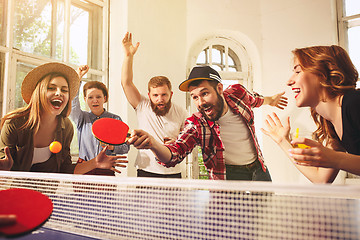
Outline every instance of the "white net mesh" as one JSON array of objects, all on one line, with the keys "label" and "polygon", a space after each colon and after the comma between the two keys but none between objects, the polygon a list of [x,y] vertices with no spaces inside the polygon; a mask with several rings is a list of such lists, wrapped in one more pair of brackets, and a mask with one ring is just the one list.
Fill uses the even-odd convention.
[{"label": "white net mesh", "polygon": [[230,181],[216,181],[137,178],[119,178],[113,177],[13,172],[0,171],[0,190],[11,188],[27,188],[37,190],[49,196],[53,202],[54,208],[51,218],[43,227],[103,239],[252,239],[360,239],[360,187],[352,186],[313,185],[306,186],[292,185],[278,185],[269,183]]}]

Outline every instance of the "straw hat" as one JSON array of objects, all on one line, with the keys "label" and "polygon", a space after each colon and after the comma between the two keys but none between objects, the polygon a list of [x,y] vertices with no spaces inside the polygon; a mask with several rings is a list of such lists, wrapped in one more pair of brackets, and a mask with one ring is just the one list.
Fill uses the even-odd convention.
[{"label": "straw hat", "polygon": [[179,85],[179,89],[186,92],[189,91],[189,84],[194,81],[197,80],[211,80],[216,81],[221,83],[221,78],[218,72],[209,66],[197,66],[193,68],[189,75],[188,79],[184,81]]},{"label": "straw hat", "polygon": [[69,101],[71,101],[76,95],[79,88],[80,82],[79,77],[76,71],[71,67],[61,63],[55,62],[50,62],[52,63],[47,63],[39,66],[30,71],[25,77],[22,83],[21,90],[22,97],[24,101],[28,104],[30,101],[32,94],[40,80],[47,75],[51,73],[59,73],[65,76],[68,81],[69,87]]}]

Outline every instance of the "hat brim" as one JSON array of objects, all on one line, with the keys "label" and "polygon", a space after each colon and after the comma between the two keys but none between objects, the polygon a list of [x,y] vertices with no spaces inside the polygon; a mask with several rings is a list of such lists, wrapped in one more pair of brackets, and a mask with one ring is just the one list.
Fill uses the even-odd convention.
[{"label": "hat brim", "polygon": [[214,79],[208,78],[191,78],[193,79],[188,79],[184,81],[179,85],[179,89],[182,91],[187,92],[189,92],[189,84],[194,81],[199,80],[208,80],[215,81]]},{"label": "hat brim", "polygon": [[71,101],[76,95],[79,89],[80,83],[79,77],[76,71],[71,67],[62,63],[54,62],[50,63],[47,63],[39,66],[30,71],[25,77],[22,83],[21,90],[22,97],[24,101],[28,104],[35,89],[39,81],[43,79],[47,75],[51,73],[59,73],[65,76],[68,82],[69,92],[69,101]]}]

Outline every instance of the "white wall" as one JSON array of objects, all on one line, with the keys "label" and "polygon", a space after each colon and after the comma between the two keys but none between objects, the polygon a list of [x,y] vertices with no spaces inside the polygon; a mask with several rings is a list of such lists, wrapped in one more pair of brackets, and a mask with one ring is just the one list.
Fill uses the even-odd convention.
[{"label": "white wall", "polygon": [[[127,103],[120,86],[120,79],[122,56],[121,40],[126,31],[131,31],[135,35],[133,40],[141,43],[134,63],[134,79],[135,83],[143,94],[147,93],[147,83],[150,77],[157,75],[166,75],[172,80],[174,92],[174,101],[185,107],[185,94],[177,90],[179,84],[186,76],[189,52],[197,42],[205,36],[217,33],[227,33],[247,47],[250,52],[251,58],[256,60],[255,68],[256,74],[254,85],[256,91],[265,95],[272,95],[284,89],[289,100],[289,106],[285,111],[275,110],[282,118],[291,114],[291,123],[296,127],[312,130],[313,126],[308,110],[295,108],[292,91],[285,84],[291,73],[291,52],[294,48],[312,45],[337,44],[334,0],[186,0],[110,0],[110,8],[110,99],[109,110],[120,114],[129,124],[131,128],[135,128],[137,123],[134,111]],[[263,152],[273,178],[274,182],[301,182],[305,180],[276,145],[259,131],[266,115],[275,109],[265,106],[256,111],[257,134],[262,144]],[[130,163],[127,176],[135,176],[135,171]],[[132,149],[129,155],[129,159],[134,159],[136,150]]]},{"label": "white wall", "polygon": [[[140,42],[140,46],[135,56],[134,65],[134,82],[141,93],[147,96],[147,84],[150,78],[157,75],[165,75],[171,80],[173,87],[174,94],[173,101],[177,103],[185,108],[185,94],[178,90],[179,83],[184,80],[186,76],[184,71],[186,63],[185,57],[186,49],[186,29],[185,25],[186,9],[186,2],[179,0],[110,0],[110,41],[109,62],[110,66],[109,73],[109,95],[112,100],[109,104],[109,110],[120,115],[129,125],[130,129],[137,128],[137,121],[135,113],[133,109],[127,102],[120,84],[121,68],[123,56],[122,45],[121,41],[127,31],[133,32],[133,42]],[[129,155],[129,166],[127,170],[127,176],[136,176],[136,171],[133,166],[136,155],[136,149],[131,148]]]},{"label": "white wall", "polygon": [[[336,20],[335,5],[334,1],[324,0],[274,0],[269,1],[262,0],[261,5],[262,27],[262,64],[263,68],[262,75],[263,76],[261,92],[265,95],[269,95],[284,89],[289,100],[289,104],[285,111],[275,110],[283,121],[289,115],[291,120],[291,126],[294,128],[299,127],[300,131],[310,131],[314,130],[315,126],[311,118],[309,109],[300,109],[295,106],[294,95],[289,87],[286,86],[286,82],[292,73],[292,49],[315,45],[322,45],[337,44],[336,30]],[[263,136],[263,151],[273,178],[274,182],[307,182],[307,180],[293,165],[279,149],[269,137]],[[267,106],[263,108],[262,118],[266,118],[266,114],[271,113],[274,109]]]}]

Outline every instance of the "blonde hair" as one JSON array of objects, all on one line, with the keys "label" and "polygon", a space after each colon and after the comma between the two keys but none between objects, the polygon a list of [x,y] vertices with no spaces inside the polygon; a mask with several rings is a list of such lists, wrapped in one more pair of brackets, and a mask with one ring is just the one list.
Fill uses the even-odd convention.
[{"label": "blonde hair", "polygon": [[[293,50],[294,57],[299,61],[299,64],[303,71],[317,75],[321,85],[324,89],[328,97],[331,99],[344,95],[349,90],[355,89],[358,78],[358,73],[347,52],[340,46],[333,45],[331,46],[316,46],[297,49]],[[332,123],[327,120],[320,115],[313,109],[311,109],[311,115],[317,127],[316,131],[314,133],[314,137],[322,143],[324,142],[329,143],[332,139],[336,139],[336,134]]]},{"label": "blonde hair", "polygon": [[[49,106],[47,103],[46,93],[47,93],[48,86],[51,80],[56,77],[62,77],[68,82],[67,78],[63,75],[59,73],[50,73],[42,78],[38,83],[35,88],[31,96],[30,102],[27,106],[14,110],[5,115],[1,120],[1,127],[3,126],[6,120],[10,120],[15,119],[26,116],[29,118],[27,120],[21,128],[22,129],[34,129],[36,134],[40,126],[40,113],[44,111],[49,111]],[[66,106],[60,115],[64,117],[70,116],[71,108],[71,103],[69,100]]]}]

